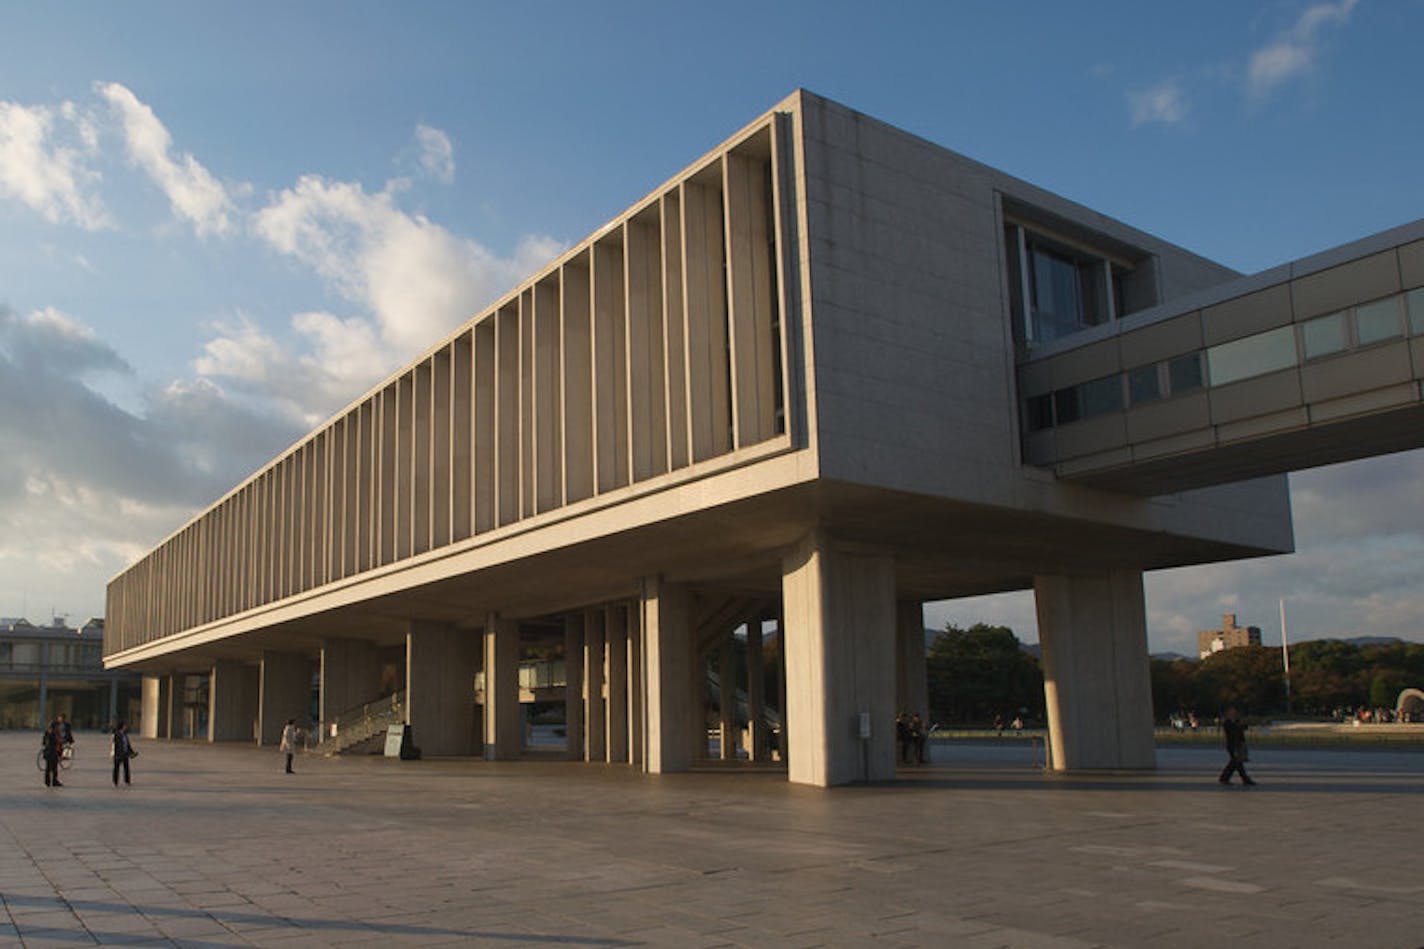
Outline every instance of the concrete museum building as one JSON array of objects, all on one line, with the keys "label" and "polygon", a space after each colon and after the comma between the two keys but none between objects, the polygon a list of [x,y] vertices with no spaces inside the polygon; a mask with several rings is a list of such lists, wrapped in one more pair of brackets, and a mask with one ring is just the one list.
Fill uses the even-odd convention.
[{"label": "concrete museum building", "polygon": [[1037,600],[1054,768],[1152,768],[1154,760],[1143,571],[1286,552],[1293,548],[1286,470],[1424,445],[1424,225],[1417,223],[1249,277],[815,95],[797,91],[355,402],[184,525],[109,584],[105,663],[144,672],[144,734],[176,736],[176,699],[195,675],[207,686],[206,738],[274,743],[286,718],[306,716],[315,679],[323,738],[349,710],[388,700],[425,754],[518,758],[530,656],[562,654],[569,757],[628,763],[654,773],[686,770],[709,756],[708,728],[721,736],[720,757],[784,762],[791,781],[821,786],[894,777],[896,712],[926,710],[922,602],[1031,587]]}]

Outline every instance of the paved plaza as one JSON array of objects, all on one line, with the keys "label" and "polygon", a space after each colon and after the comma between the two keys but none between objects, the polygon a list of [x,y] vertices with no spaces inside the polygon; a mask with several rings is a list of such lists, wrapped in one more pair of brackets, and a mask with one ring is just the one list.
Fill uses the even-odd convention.
[{"label": "paved plaza", "polygon": [[110,786],[104,736],[84,733],[63,789],[46,789],[33,763],[38,736],[4,732],[0,745],[9,764],[0,781],[0,944],[29,946],[122,945],[240,946],[407,945],[572,946],[778,946],[1153,947],[1282,946],[1416,947],[1424,944],[1423,752],[1257,750],[1251,766],[1259,788],[1221,787],[1214,777],[1223,756],[1211,749],[1164,748],[1157,773],[1051,777],[1034,768],[1028,747],[957,744],[935,747],[935,762],[890,784],[819,790],[787,784],[782,773],[718,772],[647,776],[625,767],[541,760],[491,764],[476,760],[298,759],[297,775],[283,775],[277,752],[240,746],[139,741],[132,788]]}]

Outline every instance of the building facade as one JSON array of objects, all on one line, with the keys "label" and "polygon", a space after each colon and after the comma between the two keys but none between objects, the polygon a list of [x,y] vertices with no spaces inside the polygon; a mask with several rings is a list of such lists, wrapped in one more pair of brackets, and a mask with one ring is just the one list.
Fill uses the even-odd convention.
[{"label": "building facade", "polygon": [[1258,626],[1241,627],[1237,625],[1237,616],[1233,613],[1223,614],[1221,628],[1212,630],[1201,630],[1197,634],[1199,658],[1204,659],[1218,652],[1229,649],[1261,645],[1261,630]]},{"label": "building facade", "polygon": [[[315,675],[323,733],[352,709],[393,693],[424,754],[521,754],[520,664],[539,654],[563,658],[569,756],[676,772],[711,756],[784,763],[791,780],[818,786],[894,776],[894,714],[926,710],[922,602],[1027,588],[1037,597],[1053,763],[1058,769],[1154,766],[1142,572],[1287,551],[1293,543],[1285,476],[1259,471],[1149,493],[1124,482],[1121,458],[1103,419],[1128,417],[1128,351],[1186,394],[1211,398],[1208,362],[1170,304],[1230,291],[1240,275],[1145,233],[808,92],[797,92],[649,194],[215,502],[110,583],[105,662],[145,673],[145,731],[170,735],[180,677],[207,677],[208,738],[275,741],[282,721],[303,711]],[[1074,479],[1081,461],[1116,464],[1111,487]],[[1166,434],[1152,458],[1202,447]],[[1086,360],[1074,356],[1078,338],[1099,346]]]},{"label": "building facade", "polygon": [[71,628],[59,617],[46,626],[37,626],[22,618],[0,618],[0,729],[38,729],[62,713],[76,729],[100,729],[139,710],[139,675],[123,670],[106,670],[102,658],[104,620],[91,618],[82,628]]}]

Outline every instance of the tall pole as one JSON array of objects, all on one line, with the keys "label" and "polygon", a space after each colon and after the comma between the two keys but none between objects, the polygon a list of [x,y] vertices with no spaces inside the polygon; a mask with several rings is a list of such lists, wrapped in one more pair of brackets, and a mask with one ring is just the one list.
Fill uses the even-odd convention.
[{"label": "tall pole", "polygon": [[1285,606],[1283,597],[1280,601],[1280,619],[1282,642],[1282,653],[1287,714],[1291,712],[1290,662],[1289,657]]}]

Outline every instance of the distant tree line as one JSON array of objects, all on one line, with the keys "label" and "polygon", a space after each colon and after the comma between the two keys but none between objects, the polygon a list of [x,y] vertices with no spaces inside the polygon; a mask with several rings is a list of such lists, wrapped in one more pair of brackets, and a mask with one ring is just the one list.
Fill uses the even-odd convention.
[{"label": "distant tree line", "polygon": [[[999,715],[1007,721],[1026,708],[1028,722],[1040,725],[1044,718],[1043,675],[1038,657],[1026,650],[1010,628],[980,623],[966,629],[950,624],[930,644],[927,656],[931,720],[943,724],[988,725]],[[1314,640],[1290,646],[1291,682],[1290,709],[1297,714],[1324,717],[1343,709],[1393,707],[1402,688],[1424,686],[1424,644],[1407,642],[1360,644],[1339,640]],[[1280,648],[1253,646],[1221,651],[1201,661],[1152,659],[1150,671],[1155,715],[1159,721],[1192,711],[1208,720],[1229,704],[1252,716],[1273,715],[1288,710]]]}]

